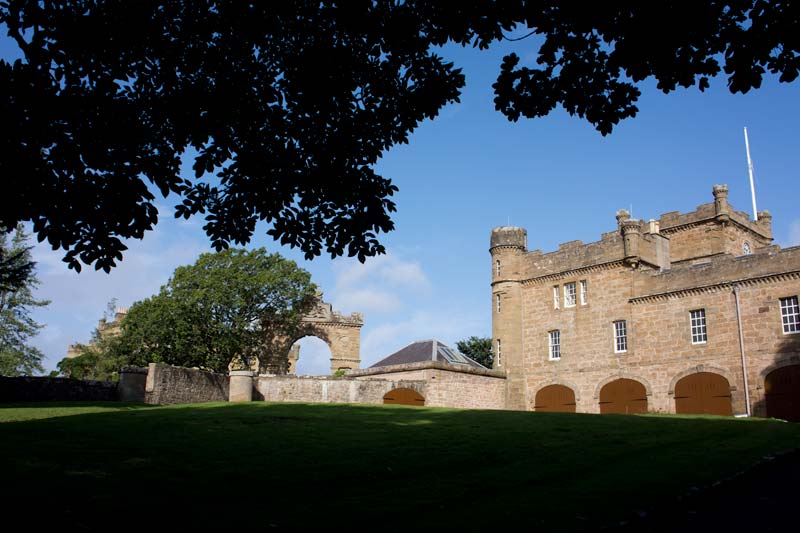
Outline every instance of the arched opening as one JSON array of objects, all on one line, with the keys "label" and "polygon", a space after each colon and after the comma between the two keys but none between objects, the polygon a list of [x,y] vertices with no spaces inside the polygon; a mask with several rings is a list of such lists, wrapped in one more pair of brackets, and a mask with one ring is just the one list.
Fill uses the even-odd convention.
[{"label": "arched opening", "polygon": [[536,394],[535,399],[534,410],[538,412],[561,412],[576,413],[576,403],[574,391],[570,388],[563,385],[549,385],[539,390]]},{"label": "arched opening", "polygon": [[404,388],[399,388],[388,392],[383,396],[383,404],[396,404],[403,405],[424,406],[425,402],[425,398],[412,389]]},{"label": "arched opening", "polygon": [[708,372],[698,372],[684,377],[676,383],[674,396],[675,398],[676,414],[708,414],[726,416],[732,416],[732,405],[730,385],[727,379],[719,374]]},{"label": "arched opening", "polygon": [[[293,344],[289,354],[289,366],[290,372],[299,375],[329,375],[331,372],[331,350],[328,344],[323,340],[315,336],[307,336],[300,339]],[[296,358],[294,362],[291,359]]]},{"label": "arched opening", "polygon": [[789,365],[777,369],[769,373],[765,379],[765,399],[767,416],[796,422],[800,421],[800,365]]},{"label": "arched opening", "polygon": [[610,382],[601,389],[599,396],[599,404],[601,414],[639,414],[647,412],[647,398],[645,386],[637,381],[631,379],[621,378]]}]

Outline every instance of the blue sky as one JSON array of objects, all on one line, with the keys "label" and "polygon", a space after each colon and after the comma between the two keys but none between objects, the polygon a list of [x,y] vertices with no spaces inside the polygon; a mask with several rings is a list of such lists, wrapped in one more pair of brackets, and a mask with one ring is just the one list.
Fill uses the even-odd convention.
[{"label": "blue sky", "polygon": [[[378,173],[391,178],[400,190],[396,197],[395,231],[382,237],[388,253],[361,264],[349,259],[303,261],[302,255],[267,238],[262,227],[249,247],[263,247],[293,259],[310,272],[336,310],[364,312],[365,320],[361,338],[362,366],[367,366],[415,340],[435,337],[449,344],[472,335],[489,336],[491,329],[489,234],[493,227],[510,224],[527,228],[530,249],[555,250],[560,242],[579,239],[590,243],[615,227],[615,210],[632,207],[634,217],[648,219],[673,210],[687,211],[712,200],[711,189],[717,183],[729,184],[729,200],[739,211],[752,211],[742,128],[748,126],[755,171],[758,208],[772,211],[775,242],[783,247],[800,244],[800,211],[797,188],[800,159],[800,86],[767,79],[761,88],[746,95],[730,95],[723,78],[714,79],[705,94],[693,89],[662,95],[652,82],[643,84],[638,116],[620,124],[610,136],[603,137],[587,123],[558,109],[546,118],[511,123],[494,110],[492,88],[503,54],[513,50],[525,59],[536,52],[535,40],[500,44],[487,52],[448,46],[440,52],[463,69],[468,80],[460,104],[446,107],[435,121],[424,122],[405,145],[395,147],[377,164]],[[132,241],[121,265],[110,274],[85,270],[80,275],[66,269],[60,253],[38,244],[34,251],[41,283],[37,295],[53,302],[34,313],[35,320],[48,325],[33,342],[48,355],[44,366],[53,370],[71,342],[88,340],[111,297],[125,307],[157,291],[177,266],[193,262],[199,253],[210,250],[199,219],[176,221],[171,217],[171,200],[159,200],[161,222],[143,241]],[[304,341],[299,367],[302,373],[327,373],[329,353],[323,342]],[[0,40],[0,52],[8,57],[10,48]]]}]

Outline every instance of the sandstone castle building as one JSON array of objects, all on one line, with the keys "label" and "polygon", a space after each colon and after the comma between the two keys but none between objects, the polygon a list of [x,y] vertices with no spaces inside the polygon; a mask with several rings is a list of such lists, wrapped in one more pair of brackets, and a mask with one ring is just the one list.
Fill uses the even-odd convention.
[{"label": "sandstone castle building", "polygon": [[728,201],[728,189],[725,185],[713,187],[713,200],[689,213],[670,212],[648,222],[632,219],[626,210],[617,212],[617,227],[592,243],[566,242],[555,252],[528,251],[526,229],[500,226],[491,232],[492,288],[492,329],[496,370],[506,371],[506,409],[600,413],[636,413],[645,412],[735,414],[800,419],[800,246],[784,249],[772,244],[771,215],[763,210],[754,221],[744,212],[735,211]]}]

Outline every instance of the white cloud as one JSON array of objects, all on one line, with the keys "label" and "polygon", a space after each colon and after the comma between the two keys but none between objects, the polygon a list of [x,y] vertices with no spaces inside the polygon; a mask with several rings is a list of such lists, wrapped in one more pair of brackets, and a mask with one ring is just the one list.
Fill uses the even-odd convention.
[{"label": "white cloud", "polygon": [[431,285],[419,262],[404,260],[395,255],[389,254],[368,259],[363,264],[353,260],[342,261],[335,265],[336,277],[330,300],[336,308],[346,312],[355,311],[366,313],[383,313],[396,312],[411,300],[429,293]]},{"label": "white cloud", "polygon": [[404,290],[425,291],[429,289],[430,283],[419,262],[405,261],[392,254],[369,258],[363,264],[353,260],[345,261],[334,267],[339,269],[336,282],[337,288],[346,289],[363,285],[367,283],[381,282]]},{"label": "white cloud", "polygon": [[456,341],[464,339],[483,330],[478,314],[426,311],[420,311],[412,314],[404,319],[392,321],[386,321],[370,329],[363,335],[361,345],[361,367],[367,367],[416,340],[437,339],[454,347]]}]

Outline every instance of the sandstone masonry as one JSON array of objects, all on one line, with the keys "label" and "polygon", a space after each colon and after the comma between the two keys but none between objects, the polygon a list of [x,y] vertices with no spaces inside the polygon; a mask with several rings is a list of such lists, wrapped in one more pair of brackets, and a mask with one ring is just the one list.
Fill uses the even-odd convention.
[{"label": "sandstone masonry", "polygon": [[668,213],[648,223],[630,218],[628,211],[617,212],[617,230],[603,234],[600,241],[587,244],[577,241],[563,243],[556,252],[527,251],[527,230],[514,227],[495,228],[491,233],[492,281],[492,325],[496,370],[504,370],[507,376],[506,407],[521,410],[575,410],[581,412],[714,412],[727,406],[731,413],[779,416],[787,406],[775,404],[779,388],[800,404],[796,379],[800,362],[800,334],[791,326],[800,292],[800,247],[782,249],[772,244],[771,215],[763,210],[754,221],[728,204],[726,185],[713,187],[714,201],[686,214]]}]

